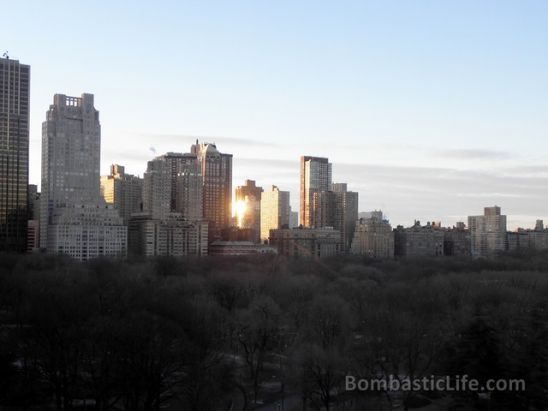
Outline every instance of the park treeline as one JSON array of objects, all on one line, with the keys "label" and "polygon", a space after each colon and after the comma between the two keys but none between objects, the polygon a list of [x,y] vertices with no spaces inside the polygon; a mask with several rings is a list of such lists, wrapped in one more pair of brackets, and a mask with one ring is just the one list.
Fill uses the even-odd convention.
[{"label": "park treeline", "polygon": [[[186,259],[95,260],[83,264],[64,257],[0,255],[0,410],[95,410],[154,411],[162,409],[199,410],[262,410],[260,404],[277,404],[279,410],[387,410],[396,405],[409,409],[431,404],[445,404],[446,409],[537,410],[548,408],[548,252],[501,256],[495,260],[445,258],[380,261],[349,257],[317,261],[305,259],[291,260],[276,256]],[[484,382],[489,379],[524,379],[527,389],[518,392],[460,393],[420,392],[345,392],[345,375],[367,378],[392,375],[398,378],[466,375]]]}]

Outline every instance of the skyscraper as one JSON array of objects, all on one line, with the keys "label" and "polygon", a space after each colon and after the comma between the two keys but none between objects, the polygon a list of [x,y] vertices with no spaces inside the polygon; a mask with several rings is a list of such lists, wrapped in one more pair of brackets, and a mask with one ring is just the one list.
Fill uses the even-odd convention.
[{"label": "skyscraper", "polygon": [[101,176],[101,194],[105,202],[117,209],[120,215],[123,219],[125,225],[127,225],[131,214],[141,212],[142,208],[143,179],[133,175],[125,173],[125,168],[120,165],[114,164],[110,166],[110,174],[106,176]]},{"label": "skyscraper", "polygon": [[29,103],[30,81],[30,66],[22,64],[18,61],[7,58],[0,58],[0,251],[25,252],[27,245],[27,223],[28,219],[27,204],[29,137]]},{"label": "skyscraper", "polygon": [[314,212],[312,205],[313,203],[314,193],[330,190],[332,179],[332,167],[327,158],[314,157],[308,156],[302,156],[300,160],[300,223],[306,228],[316,227]]},{"label": "skyscraper", "polygon": [[39,229],[40,225],[39,221],[40,217],[40,192],[38,192],[37,186],[31,183],[28,187],[28,216],[27,239],[27,252],[32,252],[40,250]]},{"label": "skyscraper", "polygon": [[290,218],[290,195],[289,191],[280,191],[277,186],[272,186],[271,189],[262,193],[261,204],[261,241],[269,240],[270,234],[270,230],[286,228],[289,228]]},{"label": "skyscraper", "polygon": [[507,217],[501,214],[501,208],[497,206],[484,208],[484,216],[468,216],[468,224],[470,232],[472,257],[487,257],[492,256],[507,249]]},{"label": "skyscraper", "polygon": [[232,154],[227,154],[219,152],[215,144],[207,143],[200,143],[197,139],[196,143],[191,148],[191,153],[197,156],[198,161],[203,179],[203,218],[209,222],[209,241],[211,242],[220,238],[220,233],[222,229],[230,226],[232,214]]},{"label": "skyscraper", "polygon": [[235,191],[235,201],[238,220],[238,227],[248,229],[254,230],[252,235],[255,242],[259,242],[261,226],[261,196],[264,188],[256,186],[256,182],[253,180],[246,180],[245,185],[237,187]]},{"label": "skyscraper", "polygon": [[161,219],[174,212],[180,213],[189,221],[202,220],[202,207],[203,197],[202,193],[203,179],[196,154],[170,153],[159,156],[148,162],[147,169],[144,175],[143,200],[143,211],[151,214],[153,219]]},{"label": "skyscraper", "polygon": [[333,192],[333,197],[335,202],[334,207],[334,221],[332,225],[335,229],[341,231],[341,243],[344,251],[347,252],[350,250],[352,241],[356,227],[356,223],[358,219],[358,193],[347,190],[347,183],[334,183],[331,188]]},{"label": "skyscraper", "polygon": [[332,190],[328,191],[317,191],[313,193],[311,210],[315,228],[327,227],[332,227],[341,233],[341,240],[342,250],[346,252],[350,250],[351,243],[358,218],[358,192],[347,191],[347,183],[332,184]]},{"label": "skyscraper", "polygon": [[107,206],[100,195],[100,155],[101,133],[98,111],[94,108],[94,95],[85,93],[80,97],[72,97],[60,94],[56,94],[42,127],[42,182],[40,232],[41,247],[54,254],[63,253],[80,260],[86,260],[105,255],[112,256],[125,254],[127,243],[127,229],[117,211],[112,207]]},{"label": "skyscraper", "polygon": [[197,156],[191,153],[176,153],[170,152],[148,161],[147,170],[144,175],[143,196],[143,213],[134,214],[129,218],[128,235],[128,241],[129,251],[131,255],[162,256],[207,255],[208,223],[202,219],[203,185],[203,180]]}]

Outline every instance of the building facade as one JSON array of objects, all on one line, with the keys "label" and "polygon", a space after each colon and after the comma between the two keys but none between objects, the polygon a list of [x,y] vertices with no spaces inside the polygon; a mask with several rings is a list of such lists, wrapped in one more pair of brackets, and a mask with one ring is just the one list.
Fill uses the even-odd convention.
[{"label": "building facade", "polygon": [[314,192],[313,197],[312,205],[314,216],[313,220],[316,228],[327,227],[332,227],[341,233],[341,242],[346,253],[350,251],[352,241],[358,218],[358,192],[347,191],[347,183],[333,183],[330,191],[324,191]]},{"label": "building facade", "polygon": [[235,191],[235,201],[238,221],[237,222],[238,227],[241,228],[253,230],[253,241],[257,243],[260,241],[261,224],[261,199],[263,188],[256,186],[256,182],[253,180],[246,180],[244,186],[238,186]]},{"label": "building facade", "polygon": [[470,231],[471,245],[471,252],[473,257],[491,257],[499,253],[507,250],[507,217],[501,214],[501,208],[497,206],[492,207],[485,207],[483,216],[472,216],[468,217],[468,226]]},{"label": "building facade", "polygon": [[444,229],[444,255],[449,256],[469,257],[471,254],[471,242],[470,233],[463,222],[458,222],[454,227],[450,228]]},{"label": "building facade", "polygon": [[318,226],[315,221],[316,214],[313,207],[314,194],[323,191],[328,191],[331,189],[332,177],[332,166],[326,158],[307,156],[302,156],[300,160],[300,208],[299,213],[301,225],[306,228],[312,228]]},{"label": "building facade", "polygon": [[208,231],[207,222],[203,221],[189,221],[179,213],[171,213],[162,219],[154,219],[150,213],[139,213],[131,215],[128,228],[128,253],[132,256],[144,256],[148,257],[159,256],[204,256],[208,254]]},{"label": "building facade", "polygon": [[42,180],[40,228],[40,247],[50,253],[63,253],[80,260],[86,260],[101,256],[114,256],[125,255],[127,251],[127,229],[118,213],[114,208],[106,206],[100,194],[100,155],[101,133],[98,111],[94,108],[94,96],[90,94],[83,94],[79,97],[72,97],[56,93],[42,126]]},{"label": "building facade", "polygon": [[143,212],[150,213],[154,219],[163,219],[169,214],[176,212],[181,214],[189,221],[202,220],[203,194],[203,179],[196,155],[188,153],[168,153],[157,157],[147,163],[147,170],[144,175],[143,194]]},{"label": "building facade", "polygon": [[125,173],[125,168],[120,165],[114,164],[110,166],[110,174],[107,176],[102,176],[100,188],[102,197],[106,204],[110,205],[117,209],[126,226],[132,213],[142,212],[142,207],[143,179],[133,175]]},{"label": "building facade", "polygon": [[331,228],[319,228],[313,229],[301,228],[291,229],[287,228],[285,229],[275,229],[270,231],[270,245],[276,248],[279,255],[290,257],[301,257],[318,259],[340,255],[343,251],[340,232]]},{"label": "building facade", "polygon": [[90,205],[80,205],[53,209],[50,219],[51,223],[48,229],[48,253],[57,254],[64,254],[81,261],[85,261],[100,257],[125,257],[127,252],[127,226],[123,222],[117,210],[110,206]]},{"label": "building facade", "polygon": [[231,225],[232,211],[232,154],[220,153],[215,144],[207,143],[200,143],[197,139],[196,143],[191,148],[191,153],[196,155],[203,180],[203,216],[209,225],[209,234],[210,242],[219,239],[221,230]]},{"label": "building facade", "polygon": [[271,230],[285,228],[289,228],[290,220],[290,214],[291,210],[290,205],[290,191],[282,191],[276,186],[271,186],[270,190],[265,191],[262,195],[261,204],[261,227],[260,231],[261,243],[269,240]]},{"label": "building facade", "polygon": [[214,256],[239,256],[246,255],[269,254],[276,254],[277,250],[273,247],[268,245],[255,243],[251,241],[225,241],[217,240],[210,244],[209,249],[209,255]]},{"label": "building facade", "polygon": [[351,253],[357,255],[363,255],[368,257],[377,259],[394,258],[394,232],[389,222],[383,218],[381,213],[380,219],[377,215],[366,219],[361,218],[356,222],[356,226],[351,247]]},{"label": "building facade", "polygon": [[40,247],[40,199],[41,194],[39,193],[36,185],[30,184],[28,187],[28,214],[27,237],[27,252],[35,252],[39,251]]},{"label": "building facade", "polygon": [[7,58],[0,58],[0,251],[15,252],[25,252],[27,248],[27,223],[28,219],[27,200],[27,192],[29,168],[29,123],[30,97],[30,66],[22,64],[18,61]]},{"label": "building facade", "polygon": [[548,250],[548,231],[544,226],[543,220],[537,220],[536,224],[534,229],[526,229],[520,228],[514,232],[508,232],[507,235],[508,251],[528,250]]},{"label": "building facade", "polygon": [[420,221],[416,221],[412,227],[405,228],[399,225],[394,231],[395,251],[395,256],[408,257],[432,257],[444,255],[444,233],[439,223],[432,223],[428,222],[426,226],[421,226]]},{"label": "building facade", "polygon": [[290,211],[289,228],[297,228],[299,225],[299,215],[298,211],[292,211],[292,210]]}]

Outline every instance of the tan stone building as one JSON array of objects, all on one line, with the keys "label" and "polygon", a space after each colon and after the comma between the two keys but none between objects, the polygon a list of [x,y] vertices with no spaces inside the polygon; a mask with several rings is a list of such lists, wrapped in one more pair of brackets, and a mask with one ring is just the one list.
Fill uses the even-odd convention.
[{"label": "tan stone building", "polygon": [[261,241],[264,242],[269,240],[270,232],[274,229],[289,228],[290,218],[290,195],[289,191],[282,191],[276,186],[271,186],[270,190],[268,190],[262,193],[261,202]]},{"label": "tan stone building", "polygon": [[372,258],[394,258],[394,232],[389,222],[383,219],[381,213],[381,218],[376,215],[367,219],[359,219],[356,223],[351,249],[351,253],[357,255],[363,255]]},{"label": "tan stone building", "polygon": [[142,211],[142,201],[143,179],[133,175],[125,173],[125,168],[120,165],[114,164],[110,166],[110,174],[106,176],[102,176],[100,183],[101,194],[105,202],[117,209],[126,226],[131,215]]}]

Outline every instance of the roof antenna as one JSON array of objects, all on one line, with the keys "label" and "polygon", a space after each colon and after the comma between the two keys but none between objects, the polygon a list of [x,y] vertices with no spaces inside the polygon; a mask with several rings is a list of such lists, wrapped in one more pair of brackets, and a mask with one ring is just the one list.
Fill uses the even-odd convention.
[{"label": "roof antenna", "polygon": [[9,59],[8,51],[7,50],[3,53],[3,57],[7,59]]}]

